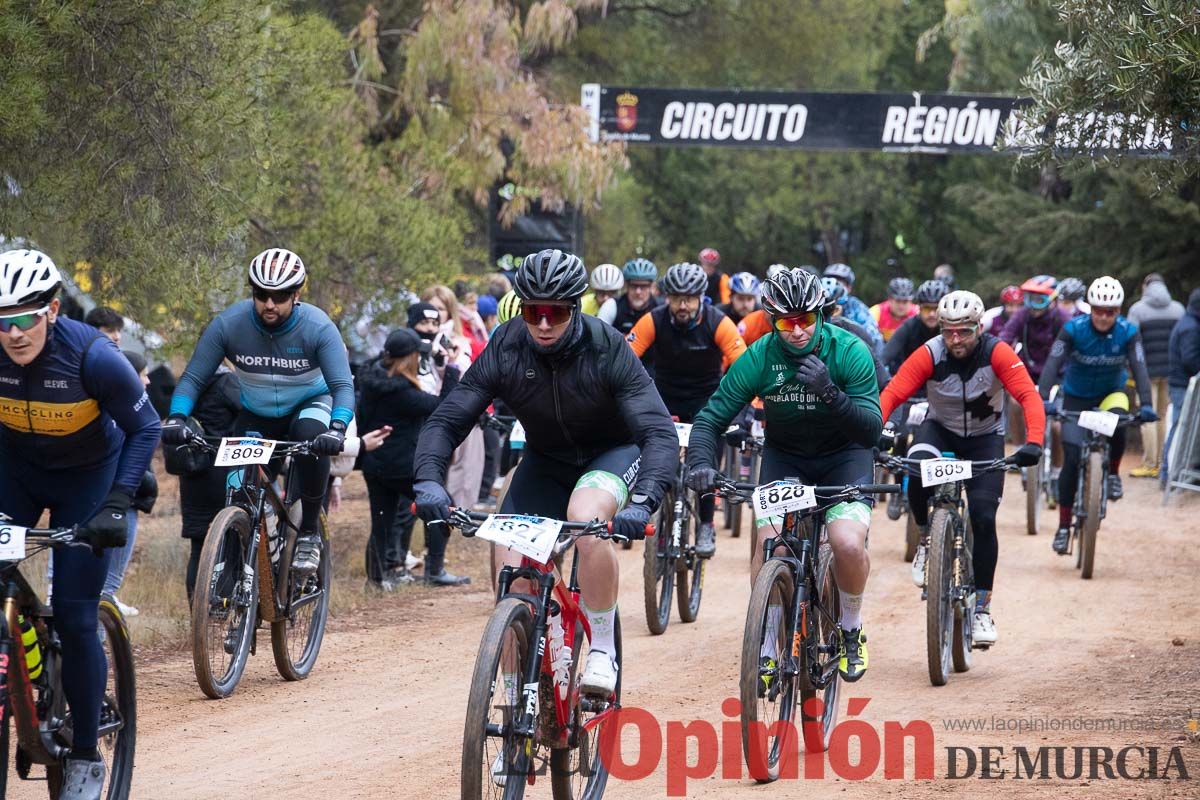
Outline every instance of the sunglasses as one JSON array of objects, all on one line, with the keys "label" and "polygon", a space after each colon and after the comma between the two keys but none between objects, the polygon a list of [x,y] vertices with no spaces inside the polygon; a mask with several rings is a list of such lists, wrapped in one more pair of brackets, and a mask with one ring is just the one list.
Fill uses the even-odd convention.
[{"label": "sunglasses", "polygon": [[970,328],[942,328],[941,332],[944,338],[948,340],[966,340],[972,338],[977,332],[977,328],[972,327]]},{"label": "sunglasses", "polygon": [[539,304],[523,303],[521,310],[523,319],[529,324],[538,325],[543,318],[552,327],[566,323],[571,317],[574,306],[557,304]]},{"label": "sunglasses", "polygon": [[1040,294],[1034,294],[1026,293],[1024,296],[1024,304],[1028,307],[1034,309],[1043,309],[1050,305],[1052,298],[1050,295]]},{"label": "sunglasses", "polygon": [[0,332],[8,333],[15,327],[22,331],[28,331],[35,327],[40,321],[40,319],[48,313],[49,305],[37,310],[14,315],[4,316],[0,316]]},{"label": "sunglasses", "polygon": [[921,313],[925,314],[929,314],[936,313],[938,309],[938,304],[920,304],[919,309]]},{"label": "sunglasses", "polygon": [[801,314],[776,318],[773,323],[776,330],[785,333],[792,332],[797,326],[801,328],[806,328],[810,327],[816,323],[818,316],[818,312],[806,312]]},{"label": "sunglasses", "polygon": [[293,296],[295,292],[292,290],[284,290],[272,291],[263,289],[255,286],[252,291],[253,298],[259,302],[265,303],[269,300],[278,306],[287,303]]}]

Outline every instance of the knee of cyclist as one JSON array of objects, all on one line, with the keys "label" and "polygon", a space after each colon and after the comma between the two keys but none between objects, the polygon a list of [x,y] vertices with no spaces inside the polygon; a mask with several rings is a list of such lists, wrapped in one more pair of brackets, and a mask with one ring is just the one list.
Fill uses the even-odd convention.
[{"label": "knee of cyclist", "polygon": [[327,423],[317,419],[308,418],[304,418],[295,421],[291,427],[289,434],[296,441],[310,441],[328,429]]},{"label": "knee of cyclist", "polygon": [[64,642],[76,642],[85,641],[88,636],[96,637],[98,630],[98,601],[77,601],[62,599],[56,594],[52,600],[54,612],[54,627]]},{"label": "knee of cyclist", "polygon": [[971,510],[969,514],[973,530],[977,535],[982,534],[987,535],[995,532],[998,502],[990,499],[972,503],[972,499],[968,496],[968,506]]}]

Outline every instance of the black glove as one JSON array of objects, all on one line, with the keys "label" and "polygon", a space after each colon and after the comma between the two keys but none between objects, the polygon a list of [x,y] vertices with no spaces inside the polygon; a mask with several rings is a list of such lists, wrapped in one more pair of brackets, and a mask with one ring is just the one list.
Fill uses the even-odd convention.
[{"label": "black glove", "polygon": [[345,438],[346,424],[340,420],[332,420],[328,429],[320,434],[311,442],[310,451],[314,456],[333,456],[339,454],[343,449]]},{"label": "black glove", "polygon": [[890,451],[895,447],[897,436],[897,431],[894,425],[889,422],[882,429],[878,445],[878,448],[882,451]]},{"label": "black glove", "polygon": [[129,494],[121,490],[115,489],[110,492],[97,512],[90,520],[79,528],[76,535],[77,540],[89,543],[97,556],[101,555],[103,548],[121,548],[127,543],[128,527],[127,517],[131,503]]},{"label": "black glove", "polygon": [[1144,405],[1139,409],[1138,416],[1139,421],[1143,423],[1152,423],[1158,421],[1159,417],[1152,406]]},{"label": "black glove", "polygon": [[140,483],[137,491],[130,505],[137,511],[145,513],[151,513],[158,497],[159,489],[156,477],[152,470],[146,470]]},{"label": "black glove", "polygon": [[1030,467],[1036,465],[1041,458],[1043,451],[1043,447],[1036,443],[1026,443],[1017,450],[1013,455],[1013,462],[1020,467]]},{"label": "black glove", "polygon": [[1043,402],[1045,416],[1049,418],[1058,416],[1058,408],[1055,402],[1047,400]]},{"label": "black glove", "polygon": [[171,414],[163,423],[161,438],[165,446],[178,447],[187,443],[190,434],[186,416],[179,414]]},{"label": "black glove", "polygon": [[726,433],[724,438],[727,444],[736,448],[741,448],[750,436],[750,432],[746,428],[739,426],[733,426]]},{"label": "black glove", "polygon": [[809,353],[800,360],[794,377],[819,399],[826,404],[831,403],[840,391],[833,382],[826,366],[815,354]]},{"label": "black glove", "polygon": [[687,477],[687,485],[695,491],[702,494],[711,493],[715,488],[717,476],[717,471],[710,467],[698,467],[691,470]]},{"label": "black glove", "polygon": [[630,540],[643,540],[646,534],[645,529],[650,519],[650,510],[646,506],[635,503],[629,505],[617,513],[611,521],[611,532],[614,536]]},{"label": "black glove", "polygon": [[416,510],[417,515],[427,524],[447,521],[450,516],[450,507],[452,500],[442,485],[434,481],[425,480],[414,483]]}]

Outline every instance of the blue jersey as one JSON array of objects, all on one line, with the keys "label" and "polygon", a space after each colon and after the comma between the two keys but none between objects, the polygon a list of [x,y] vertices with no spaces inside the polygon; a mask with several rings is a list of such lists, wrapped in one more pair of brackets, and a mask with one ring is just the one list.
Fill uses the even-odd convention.
[{"label": "blue jersey", "polygon": [[239,380],[242,405],[246,410],[261,417],[278,418],[287,417],[311,398],[331,393],[333,402],[332,419],[348,424],[353,417],[354,393],[347,351],[336,326],[320,308],[298,302],[286,321],[274,329],[263,326],[250,299],[232,305],[215,318],[203,333],[173,395],[170,408],[170,414],[190,414],[197,398],[224,357],[231,362]]},{"label": "blue jersey", "polygon": [[1051,357],[1066,358],[1066,369],[1061,382],[1062,390],[1069,395],[1085,398],[1098,398],[1123,389],[1127,380],[1126,363],[1145,371],[1145,361],[1137,325],[1122,316],[1118,316],[1115,325],[1106,333],[1100,333],[1093,327],[1090,316],[1078,316],[1065,323],[1051,350]]},{"label": "blue jersey", "polygon": [[18,366],[0,349],[0,470],[20,470],[22,463],[46,470],[91,471],[118,462],[113,486],[134,496],[160,439],[160,424],[137,373],[114,343],[91,326],[61,316],[49,329],[43,350],[29,365]]},{"label": "blue jersey", "polygon": [[842,314],[848,319],[864,328],[869,338],[868,345],[876,357],[880,356],[884,346],[884,340],[876,322],[868,307],[857,297],[849,296],[842,307]]}]

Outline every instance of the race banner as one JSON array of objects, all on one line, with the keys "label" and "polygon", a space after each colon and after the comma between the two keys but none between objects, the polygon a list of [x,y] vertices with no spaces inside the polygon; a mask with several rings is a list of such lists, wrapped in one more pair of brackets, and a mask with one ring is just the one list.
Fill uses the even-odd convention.
[{"label": "race banner", "polygon": [[[1011,153],[1033,146],[1044,134],[1021,123],[1020,110],[1027,100],[994,95],[857,93],[621,87],[583,84],[580,101],[591,117],[590,135],[593,141],[622,141],[635,144],[876,151],[910,153]],[[1154,122],[1118,114],[1087,114],[1061,121],[1054,133],[1056,148],[1094,150],[1121,150],[1123,154],[1170,156],[1172,140]],[[1129,140],[1123,148],[1122,133],[1129,130]]]}]

